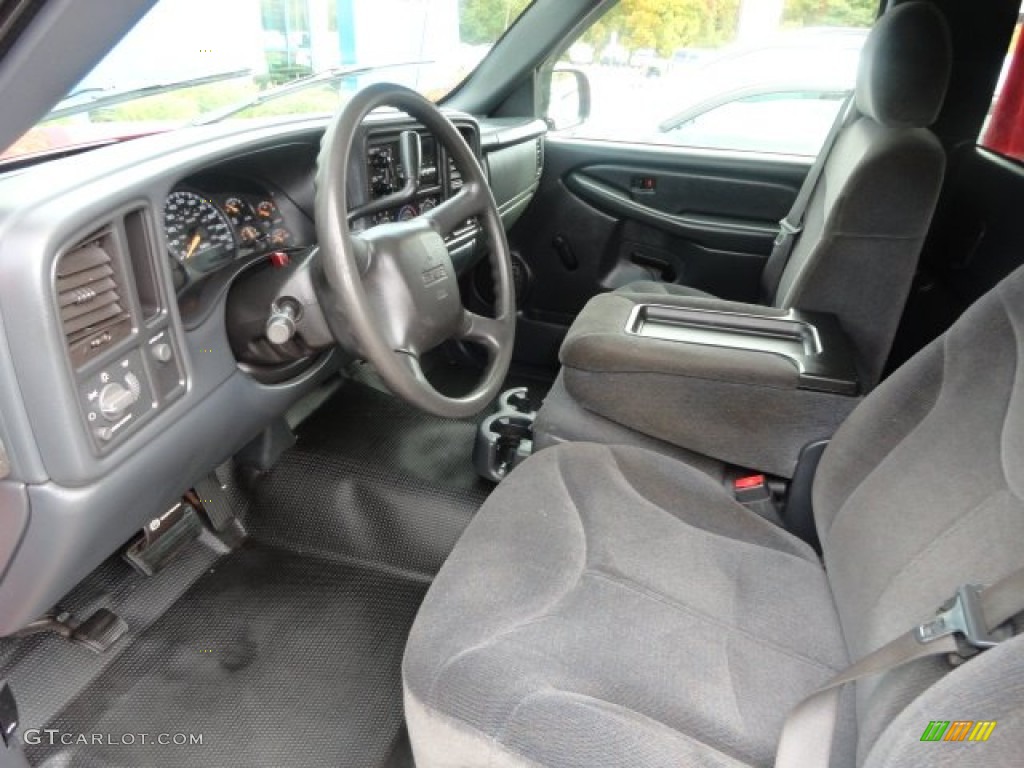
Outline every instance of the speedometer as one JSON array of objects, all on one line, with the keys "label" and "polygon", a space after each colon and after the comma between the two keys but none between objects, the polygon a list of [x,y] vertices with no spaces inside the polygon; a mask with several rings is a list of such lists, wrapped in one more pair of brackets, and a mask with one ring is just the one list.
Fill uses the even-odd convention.
[{"label": "speedometer", "polygon": [[209,271],[230,260],[236,252],[236,244],[231,225],[225,214],[207,198],[194,192],[181,190],[174,192],[166,199],[164,210],[164,220],[169,249],[173,257],[186,268],[199,272]]}]

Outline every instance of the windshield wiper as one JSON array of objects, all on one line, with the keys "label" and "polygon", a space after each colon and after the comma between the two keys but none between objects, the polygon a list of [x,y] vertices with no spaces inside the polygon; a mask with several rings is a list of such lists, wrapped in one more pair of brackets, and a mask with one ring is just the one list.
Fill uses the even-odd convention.
[{"label": "windshield wiper", "polygon": [[45,121],[69,116],[138,99],[161,94],[185,88],[201,86],[217,82],[251,76],[252,69],[244,69],[202,76],[178,81],[146,85],[142,87],[129,89],[116,89],[92,87],[74,91],[66,97],[52,110],[47,114]]},{"label": "windshield wiper", "polygon": [[199,117],[190,124],[197,126],[215,123],[257,106],[309,88],[319,84],[344,80],[348,78],[386,69],[419,66],[434,63],[429,60],[420,60],[377,65],[334,67],[301,77],[265,91],[235,104]]}]

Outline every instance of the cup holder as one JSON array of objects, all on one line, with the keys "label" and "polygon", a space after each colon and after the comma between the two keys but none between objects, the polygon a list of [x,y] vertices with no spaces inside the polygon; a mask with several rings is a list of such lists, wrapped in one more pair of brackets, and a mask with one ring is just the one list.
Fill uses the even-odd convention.
[{"label": "cup holder", "polygon": [[530,456],[533,450],[533,427],[536,411],[526,388],[518,388],[503,392],[498,401],[499,410],[483,419],[478,428],[473,455],[476,471],[482,477],[497,483],[504,479],[516,466]]},{"label": "cup holder", "polygon": [[534,402],[527,387],[519,387],[507,390],[499,396],[497,410],[500,412],[515,412],[535,417],[540,405]]}]

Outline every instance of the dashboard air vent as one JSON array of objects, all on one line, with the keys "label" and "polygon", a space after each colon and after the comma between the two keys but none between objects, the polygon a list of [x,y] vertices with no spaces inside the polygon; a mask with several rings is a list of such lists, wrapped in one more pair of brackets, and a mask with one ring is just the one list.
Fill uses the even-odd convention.
[{"label": "dashboard air vent", "polygon": [[56,285],[60,315],[73,365],[77,368],[118,341],[130,335],[132,327],[131,316],[124,303],[122,287],[119,283],[118,272],[111,255],[113,240],[109,233],[102,233],[64,253],[58,264]]},{"label": "dashboard air vent", "polygon": [[544,161],[544,139],[539,137],[536,141],[536,178],[538,179],[542,176]]}]

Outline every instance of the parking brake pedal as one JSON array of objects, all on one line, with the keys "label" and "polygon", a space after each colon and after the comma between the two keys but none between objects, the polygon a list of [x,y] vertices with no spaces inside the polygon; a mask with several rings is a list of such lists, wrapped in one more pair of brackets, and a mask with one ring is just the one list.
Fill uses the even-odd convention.
[{"label": "parking brake pedal", "polygon": [[48,632],[52,632],[72,642],[83,646],[98,654],[104,653],[118,641],[128,630],[128,624],[110,609],[100,608],[83,621],[79,621],[67,611],[56,610],[31,623],[14,634],[15,638]]}]

